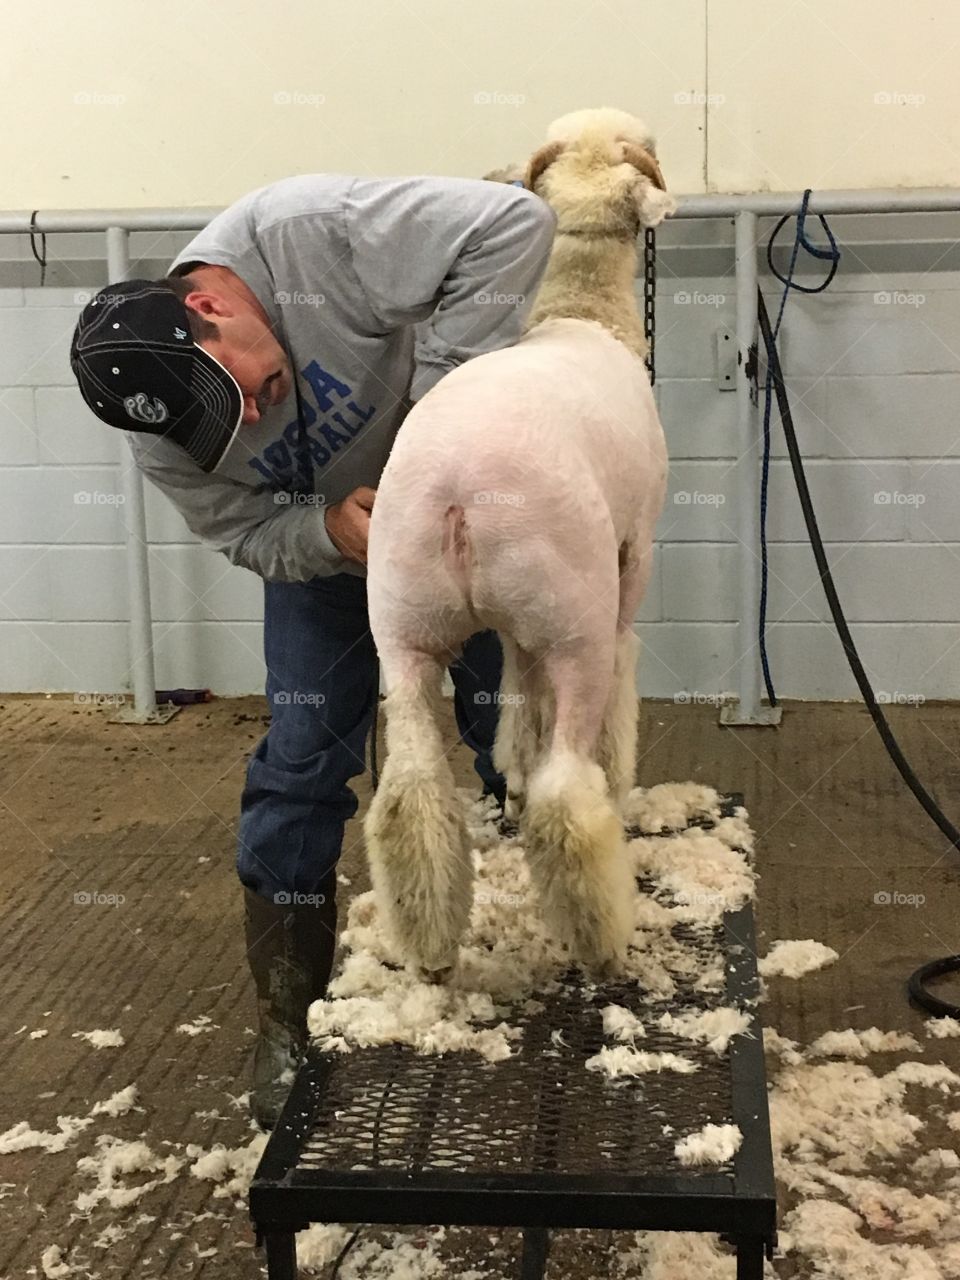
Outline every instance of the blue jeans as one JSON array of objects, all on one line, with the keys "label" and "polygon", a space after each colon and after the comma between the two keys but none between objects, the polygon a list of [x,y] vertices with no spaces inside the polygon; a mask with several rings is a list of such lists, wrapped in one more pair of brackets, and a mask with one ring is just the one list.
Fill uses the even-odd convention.
[{"label": "blue jeans", "polygon": [[[250,760],[241,801],[237,870],[242,883],[268,899],[278,892],[313,893],[340,856],[344,824],[357,813],[358,801],[348,782],[366,768],[366,744],[378,692],[379,667],[367,615],[366,579],[340,574],[303,583],[265,582],[264,639],[270,726]],[[450,669],[455,691],[455,714],[461,738],[475,753],[475,768],[486,794],[495,794],[502,804],[506,783],[493,767],[491,756],[498,716],[496,694],[500,685],[502,654],[496,631],[481,631],[469,639]]]}]

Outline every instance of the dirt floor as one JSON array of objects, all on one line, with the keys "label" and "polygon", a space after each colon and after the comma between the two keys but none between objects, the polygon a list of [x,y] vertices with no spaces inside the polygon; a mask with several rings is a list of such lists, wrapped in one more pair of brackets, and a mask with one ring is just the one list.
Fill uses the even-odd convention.
[{"label": "dirt floor", "polygon": [[[162,1157],[185,1143],[242,1145],[251,1137],[243,1102],[252,1045],[253,999],[242,945],[241,894],[233,870],[235,819],[246,757],[267,722],[261,699],[224,700],[186,709],[164,728],[109,725],[108,711],[60,698],[0,698],[0,790],[5,926],[0,944],[5,984],[0,1039],[5,1046],[0,1131],[24,1119],[37,1129],[53,1130],[60,1115],[86,1116],[94,1103],[135,1082],[142,1111],[99,1120],[60,1154],[31,1150],[0,1156],[0,1188],[6,1227],[0,1235],[0,1280],[43,1275],[40,1256],[51,1243],[90,1264],[72,1274],[133,1278],[185,1275],[242,1280],[263,1274],[246,1218],[231,1199],[214,1199],[212,1185],[182,1175],[150,1192],[122,1220],[133,1229],[109,1248],[93,1244],[101,1229],[122,1216],[100,1207],[87,1221],[72,1217],[75,1197],[91,1183],[77,1175],[76,1160],[92,1151],[97,1133],[144,1139]],[[714,708],[650,704],[644,707],[639,783],[692,779],[743,794],[758,838],[760,951],[776,938],[816,938],[840,952],[839,963],[798,983],[773,979],[763,1017],[783,1034],[805,1042],[829,1029],[849,1026],[921,1031],[922,1019],[904,1000],[905,975],[926,959],[960,951],[960,857],[949,849],[899,782],[863,709],[856,706],[789,705],[780,730],[722,730]],[[893,708],[891,717],[907,755],[948,814],[960,821],[960,706]],[[555,1248],[549,1276],[596,1276],[589,1239],[575,1246],[562,1238]],[[361,831],[356,819],[348,828],[341,867],[355,889],[365,887]],[[125,1045],[95,1050],[75,1032],[118,1028]],[[926,1058],[960,1066],[960,1040],[945,1040]],[[461,785],[471,785],[470,761],[464,749],[456,755]],[[202,1015],[211,1021],[194,1037],[175,1029]],[[497,1273],[499,1262],[481,1234],[483,1261]],[[356,783],[363,813],[370,791],[366,776]],[[513,1245],[504,1240],[503,1267]]]}]

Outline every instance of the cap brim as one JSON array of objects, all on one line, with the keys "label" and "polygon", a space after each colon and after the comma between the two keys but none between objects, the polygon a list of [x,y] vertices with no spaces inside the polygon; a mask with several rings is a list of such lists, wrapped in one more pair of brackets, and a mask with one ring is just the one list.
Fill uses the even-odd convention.
[{"label": "cap brim", "polygon": [[178,422],[170,435],[206,473],[213,472],[222,464],[242,425],[243,397],[240,387],[230,372],[213,356],[198,344],[194,344],[195,354],[191,379],[191,392],[196,398],[197,412]]}]

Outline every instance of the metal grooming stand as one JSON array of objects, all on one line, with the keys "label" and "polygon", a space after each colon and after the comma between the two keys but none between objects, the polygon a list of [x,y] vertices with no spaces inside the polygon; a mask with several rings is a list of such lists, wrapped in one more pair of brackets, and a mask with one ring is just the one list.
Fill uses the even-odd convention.
[{"label": "metal grooming stand", "polygon": [[[258,1239],[266,1248],[269,1280],[296,1280],[295,1233],[314,1222],[503,1227],[523,1230],[521,1280],[540,1280],[546,1269],[550,1229],[573,1228],[718,1232],[737,1249],[737,1280],[760,1280],[776,1241],[776,1207],[762,1040],[755,1013],[758,992],[752,907],[748,905],[724,918],[712,935],[677,926],[674,934],[706,956],[719,945],[725,958],[725,989],[710,996],[696,990],[693,978],[680,980],[670,1011],[732,1005],[751,1013],[750,1035],[736,1037],[722,1057],[648,1024],[644,1049],[681,1052],[699,1065],[694,1083],[668,1072],[611,1083],[585,1070],[584,1062],[604,1045],[601,1010],[608,1002],[623,1005],[649,1020],[650,1008],[639,1003],[637,983],[611,983],[587,994],[571,972],[555,994],[539,997],[546,1008],[524,1019],[519,1051],[506,1061],[488,1065],[471,1053],[424,1056],[405,1046],[387,1045],[341,1055],[312,1052],[301,1069],[251,1185],[250,1208]],[[735,1123],[744,1135],[741,1147],[731,1162],[705,1170],[681,1166],[672,1149],[677,1138],[710,1123]]]}]

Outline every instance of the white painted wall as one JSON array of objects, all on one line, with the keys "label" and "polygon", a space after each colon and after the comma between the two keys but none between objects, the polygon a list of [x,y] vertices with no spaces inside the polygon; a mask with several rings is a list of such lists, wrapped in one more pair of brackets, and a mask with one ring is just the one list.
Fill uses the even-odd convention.
[{"label": "white painted wall", "polygon": [[955,73],[960,27],[960,7],[936,0],[806,0],[801,4],[722,0],[492,0],[472,6],[441,0],[293,0],[198,3],[194,0],[97,0],[96,5],[37,0],[29,6],[6,5],[0,107],[9,127],[0,134],[0,163],[7,209],[223,205],[254,187],[298,171],[476,174],[529,153],[554,115],[602,101],[634,110],[656,125],[667,179],[676,190],[956,184],[960,151],[960,81]]},{"label": "white painted wall", "polygon": [[[843,599],[875,686],[893,695],[960,698],[960,227],[960,215],[834,220],[845,253],[842,271],[826,296],[789,302],[782,349],[815,500]],[[118,439],[83,406],[67,363],[67,344],[84,291],[58,282],[103,273],[85,254],[101,251],[92,237],[60,237],[49,286],[0,289],[0,690],[115,690],[127,685],[125,576],[118,508],[108,500],[85,502],[76,495],[117,493]],[[639,624],[645,648],[641,687],[650,696],[714,695],[736,687],[737,548],[732,465],[736,448],[736,397],[716,384],[716,336],[733,326],[732,228],[719,221],[662,228],[658,328],[658,392],[672,460],[671,497],[660,525],[657,567]],[[161,686],[209,686],[222,693],[256,692],[262,685],[260,646],[261,583],[195,543],[171,505],[147,485],[158,680]],[[830,699],[855,693],[826,611],[777,429],[770,502],[772,659],[781,695]],[[36,276],[36,265],[26,261],[4,268],[26,280]],[[135,252],[155,251],[157,237],[135,237]],[[166,236],[162,252],[171,257],[177,240]]]},{"label": "white painted wall", "polygon": [[[0,136],[6,209],[219,206],[274,178],[307,171],[474,174],[529,153],[555,114],[603,101],[640,112],[656,127],[665,174],[674,191],[958,184],[960,147],[960,8],[934,0],[807,0],[795,6],[736,0],[495,0],[471,8],[444,0],[278,0],[277,5],[111,0],[85,6],[40,0],[5,12],[6,60],[0,95],[8,127]],[[846,221],[844,269],[827,298],[791,302],[783,343],[815,492],[851,617],[879,689],[960,697],[960,507],[955,501],[960,432],[955,408],[960,381],[960,218]],[[83,292],[104,281],[101,239],[50,236],[48,286],[41,291],[25,237],[5,237],[0,251],[0,690],[118,689],[126,682],[123,564],[115,506],[74,500],[77,493],[116,492],[117,441],[82,406],[67,364],[67,345]],[[667,506],[656,574],[643,612],[648,693],[719,692],[734,685],[736,560],[731,490],[735,397],[715,386],[715,333],[732,322],[731,228],[720,223],[662,231],[659,393],[673,459],[673,491],[726,497]],[[241,692],[260,687],[260,583],[195,544],[175,512],[151,490],[148,500],[159,682]],[[771,650],[781,693],[809,697],[849,696],[853,690],[826,615],[783,461],[774,462],[772,484]],[[161,272],[182,240],[161,235],[136,238],[135,251]],[[922,293],[923,304],[873,302],[874,292]],[[722,304],[674,299],[682,293],[725,296]],[[876,493],[909,495],[884,504]]]},{"label": "white painted wall", "polygon": [[759,0],[706,0],[709,21],[706,41],[708,182],[711,190],[735,190],[957,185],[960,84],[956,75],[960,8],[930,0],[906,4],[891,0],[803,0],[801,4],[763,3]]}]

